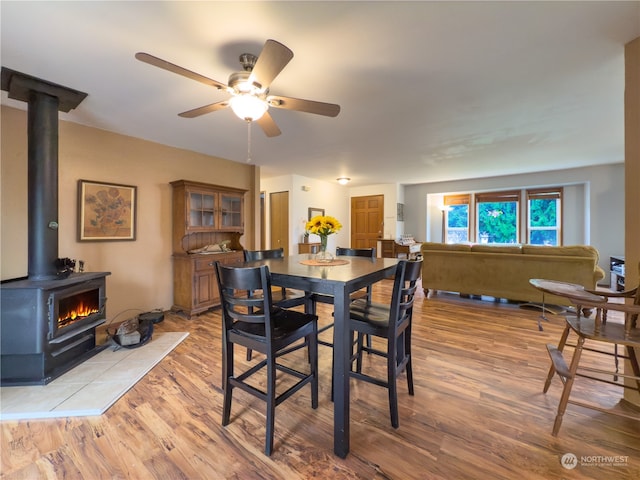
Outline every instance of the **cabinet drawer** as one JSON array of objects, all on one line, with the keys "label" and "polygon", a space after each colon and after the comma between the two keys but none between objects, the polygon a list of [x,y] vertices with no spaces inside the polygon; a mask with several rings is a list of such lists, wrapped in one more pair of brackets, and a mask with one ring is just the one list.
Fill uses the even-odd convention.
[{"label": "cabinet drawer", "polygon": [[217,258],[217,255],[209,255],[205,257],[196,258],[194,263],[195,267],[195,271],[212,270],[214,269],[214,265],[215,261],[221,260],[221,258]]},{"label": "cabinet drawer", "polygon": [[243,251],[235,251],[224,255],[224,258],[220,260],[222,264],[227,265],[235,265],[244,262],[244,255]]},{"label": "cabinet drawer", "polygon": [[238,252],[234,252],[214,254],[207,255],[200,257],[194,259],[194,268],[196,272],[208,270],[214,270],[214,263],[217,261],[224,265],[231,265],[244,262],[243,251]]}]

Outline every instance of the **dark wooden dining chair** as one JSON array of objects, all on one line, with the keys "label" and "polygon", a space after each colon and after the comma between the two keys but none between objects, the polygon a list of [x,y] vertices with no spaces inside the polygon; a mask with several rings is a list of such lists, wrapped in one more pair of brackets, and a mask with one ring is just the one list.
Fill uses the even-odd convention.
[{"label": "dark wooden dining chair", "polygon": [[[223,336],[223,401],[222,426],[229,425],[230,419],[233,388],[238,388],[266,402],[266,428],[265,455],[271,455],[273,447],[275,407],[306,385],[311,384],[311,403],[314,410],[318,405],[318,380],[317,315],[277,307],[272,303],[271,282],[268,266],[264,265],[255,267],[225,266],[216,261],[216,269],[222,304]],[[238,374],[234,373],[234,346],[237,344],[264,354],[263,360]],[[276,362],[279,358],[299,348],[292,345],[302,339],[307,347],[309,364],[305,361],[305,372],[291,366],[291,362],[286,366]],[[297,378],[297,382],[278,395],[276,391],[276,374],[277,370]],[[249,383],[248,379],[266,367],[266,392],[257,386],[259,379]]]},{"label": "dark wooden dining chair", "polygon": [[[273,304],[282,308],[292,308],[297,306],[304,305],[308,295],[301,291],[292,289],[287,289],[283,287],[275,287],[272,291],[272,298]],[[277,249],[251,250],[244,250],[244,256],[245,262],[271,259],[284,258],[284,248]],[[246,356],[248,361],[252,359],[252,351],[248,348]]]},{"label": "dark wooden dining chair", "polygon": [[[409,396],[414,394],[411,357],[411,328],[414,298],[423,261],[414,261],[402,260],[397,264],[391,301],[387,303],[368,302],[364,299],[353,301],[350,307],[350,330],[356,334],[356,350],[351,360],[350,376],[354,378],[387,388],[388,392],[391,423],[394,428],[399,428],[397,380],[400,373],[406,371]],[[362,372],[362,352],[367,352],[385,358],[387,363],[387,379],[381,379]],[[364,335],[385,339],[386,349],[382,350],[364,345]],[[354,360],[357,366],[353,371]]]},{"label": "dark wooden dining chair", "polygon": [[[343,256],[362,257],[374,259],[376,258],[376,252],[375,248],[352,248],[336,247],[336,256]],[[352,293],[349,300],[353,301],[361,299],[365,299],[367,302],[371,302],[372,286],[370,285],[365,288]],[[312,296],[312,312],[316,314],[315,305],[317,303],[334,304],[334,299],[332,295],[323,295],[317,294]],[[332,322],[319,328],[319,334],[320,334],[334,327],[334,323]],[[331,342],[320,339],[317,341],[322,345],[333,347],[333,342]],[[370,347],[370,337],[367,341]]]},{"label": "dark wooden dining chair", "polygon": [[[302,291],[291,289],[287,289],[283,287],[275,287],[272,292],[273,303],[278,306],[284,308],[290,308],[302,305],[304,305],[307,295]],[[244,256],[245,262],[256,261],[270,259],[284,258],[284,251],[282,247],[278,249],[252,250],[244,250]]]}]

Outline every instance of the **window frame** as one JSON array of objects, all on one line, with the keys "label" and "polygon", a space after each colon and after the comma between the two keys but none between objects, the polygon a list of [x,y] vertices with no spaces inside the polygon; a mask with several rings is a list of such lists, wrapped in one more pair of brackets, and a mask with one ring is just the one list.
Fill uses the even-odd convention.
[{"label": "window frame", "polygon": [[[448,243],[449,233],[449,212],[452,206],[467,205],[467,225],[466,232],[467,242],[470,237],[471,224],[471,194],[455,194],[453,195],[444,195],[443,200],[444,207],[442,210],[443,217],[442,222],[442,243]],[[456,230],[460,230],[458,227]]]},{"label": "window frame", "polygon": [[[479,210],[483,203],[506,203],[515,202],[515,216],[516,214],[515,224],[515,244],[520,243],[521,233],[521,214],[520,210],[521,202],[521,190],[508,190],[506,191],[496,191],[477,193],[474,194],[475,232],[474,238],[476,243],[488,243],[481,240],[480,223],[481,216]],[[502,243],[506,245],[511,243]],[[490,242],[494,243],[498,242]]]},{"label": "window frame", "polygon": [[[552,188],[527,189],[525,193],[526,199],[526,239],[527,243],[531,244],[531,235],[533,231],[550,230],[556,230],[557,247],[563,245],[563,197],[563,187],[554,187]],[[556,216],[556,228],[542,227],[531,228],[531,206],[530,201],[537,199],[544,200],[553,199],[557,199]]]}]

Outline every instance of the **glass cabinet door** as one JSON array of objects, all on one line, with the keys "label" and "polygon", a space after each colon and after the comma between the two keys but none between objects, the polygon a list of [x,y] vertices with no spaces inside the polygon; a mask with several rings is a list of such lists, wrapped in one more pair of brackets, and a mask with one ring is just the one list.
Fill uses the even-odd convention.
[{"label": "glass cabinet door", "polygon": [[215,226],[215,196],[212,194],[194,191],[189,193],[189,228],[211,228]]},{"label": "glass cabinet door", "polygon": [[233,194],[229,194],[221,193],[220,200],[221,208],[220,215],[220,227],[226,229],[237,228],[242,227],[242,219],[243,197]]}]

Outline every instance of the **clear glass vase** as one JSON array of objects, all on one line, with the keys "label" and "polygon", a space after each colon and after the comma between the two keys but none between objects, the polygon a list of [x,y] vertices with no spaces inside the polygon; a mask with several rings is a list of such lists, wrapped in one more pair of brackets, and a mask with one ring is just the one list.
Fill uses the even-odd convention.
[{"label": "clear glass vase", "polygon": [[328,235],[320,235],[320,248],[319,252],[315,256],[315,260],[318,262],[327,263],[333,261],[334,257],[331,253],[327,251],[327,243]]}]

